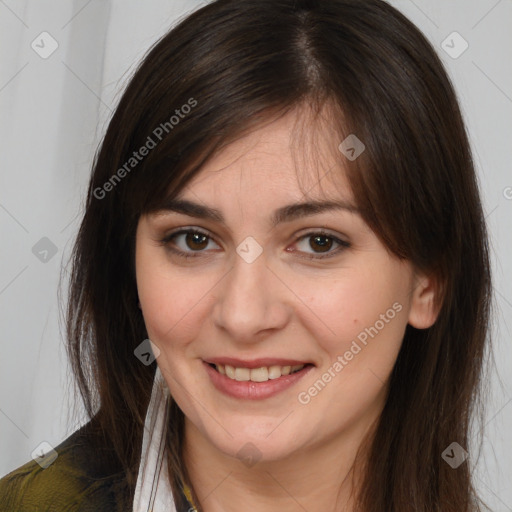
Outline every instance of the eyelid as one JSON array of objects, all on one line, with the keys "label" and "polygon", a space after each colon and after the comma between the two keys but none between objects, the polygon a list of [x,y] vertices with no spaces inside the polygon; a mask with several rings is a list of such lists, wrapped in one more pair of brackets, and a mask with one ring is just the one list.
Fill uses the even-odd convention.
[{"label": "eyelid", "polygon": [[[175,237],[182,234],[188,234],[190,233],[203,235],[215,243],[220,246],[220,245],[211,234],[210,232],[201,228],[194,226],[185,226],[170,232],[166,234],[158,240],[160,244],[165,246]],[[198,254],[205,251],[196,251]],[[189,251],[193,253],[194,251]],[[179,249],[176,251],[180,251]]]},{"label": "eyelid", "polygon": [[[340,246],[326,253],[304,253],[296,250],[290,251],[286,251],[301,254],[306,254],[306,256],[297,256],[303,259],[312,260],[320,260],[336,256],[346,249],[351,247],[351,243],[343,239],[338,235],[325,228],[308,228],[307,230],[294,234],[294,245],[306,238],[315,236],[325,236],[331,239]],[[179,249],[168,247],[169,242],[176,236],[184,234],[201,234],[218,245],[220,245],[208,231],[202,228],[194,226],[183,226],[167,234],[158,240],[161,245],[166,246],[168,250],[184,258],[207,257],[208,255],[207,251],[183,251]]]},{"label": "eyelid", "polygon": [[[310,228],[309,230],[301,234],[296,234],[294,245],[303,240],[315,236],[325,236],[331,239],[340,246],[326,253],[305,253],[301,251],[289,251],[291,252],[298,253],[300,258],[316,261],[317,260],[327,259],[338,255],[346,249],[351,248],[351,243],[343,239],[338,235],[324,228]],[[306,254],[302,255],[299,254]]]}]

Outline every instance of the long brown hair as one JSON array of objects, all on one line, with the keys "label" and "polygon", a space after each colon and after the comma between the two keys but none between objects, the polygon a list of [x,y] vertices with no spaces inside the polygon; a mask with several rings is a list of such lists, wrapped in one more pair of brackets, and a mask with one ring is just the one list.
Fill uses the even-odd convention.
[{"label": "long brown hair", "polygon": [[[344,165],[355,197],[368,225],[394,254],[437,278],[440,313],[432,328],[418,330],[409,325],[390,380],[388,397],[371,443],[358,498],[359,509],[365,512],[465,512],[482,510],[472,485],[468,461],[454,469],[443,460],[442,453],[453,441],[469,450],[470,424],[476,410],[489,331],[491,280],[486,229],[468,140],[454,89],[434,49],[418,29],[397,10],[380,0],[217,0],[200,8],[179,23],[147,53],[122,96],[95,157],[83,219],[73,251],[67,314],[68,351],[88,416],[96,416],[126,470],[128,483],[133,486],[139,459],[145,410],[148,404],[156,363],[146,366],[134,356],[134,350],[148,335],[138,306],[134,264],[135,233],[139,217],[158,208],[166,196],[178,193],[197,173],[214,152],[259,123],[303,105],[330,105],[332,128],[341,141],[350,132],[364,142],[366,150],[355,162],[346,161],[339,151],[337,157]],[[184,416],[173,400],[167,441],[169,474],[177,502],[180,479],[188,481],[181,454]],[[141,147],[151,147],[144,156],[134,157]]]}]

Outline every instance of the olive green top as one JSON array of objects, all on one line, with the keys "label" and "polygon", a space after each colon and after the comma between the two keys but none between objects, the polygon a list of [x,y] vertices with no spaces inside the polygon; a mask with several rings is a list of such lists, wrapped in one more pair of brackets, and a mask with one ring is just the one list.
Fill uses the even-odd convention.
[{"label": "olive green top", "polygon": [[32,460],[0,479],[0,512],[130,512],[133,507],[134,489],[127,484],[126,475],[114,451],[106,446],[96,428],[94,418],[53,449],[58,453],[54,461],[46,457],[38,461]]}]

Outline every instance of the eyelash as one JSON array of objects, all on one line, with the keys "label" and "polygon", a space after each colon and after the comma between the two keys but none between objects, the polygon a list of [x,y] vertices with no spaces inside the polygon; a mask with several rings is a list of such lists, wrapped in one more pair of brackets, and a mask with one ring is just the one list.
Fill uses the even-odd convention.
[{"label": "eyelash", "polygon": [[[181,229],[171,233],[159,240],[160,244],[166,246],[167,249],[173,253],[185,259],[200,257],[203,250],[199,251],[185,252],[170,245],[171,240],[180,235],[185,234],[197,234],[205,236],[210,240],[214,239],[207,233],[195,228],[195,229],[188,228],[190,229]],[[296,243],[304,239],[311,238],[314,236],[322,236],[333,240],[336,243],[340,246],[332,252],[324,253],[328,255],[319,255],[299,256],[302,258],[312,260],[319,260],[333,257],[351,246],[351,244],[334,236],[327,232],[322,230],[318,231],[311,231],[299,237],[295,243]]]}]

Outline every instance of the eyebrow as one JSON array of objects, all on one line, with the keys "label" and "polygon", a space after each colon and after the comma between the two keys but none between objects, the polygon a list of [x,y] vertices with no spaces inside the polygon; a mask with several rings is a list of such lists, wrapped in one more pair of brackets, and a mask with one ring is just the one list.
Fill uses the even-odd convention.
[{"label": "eyebrow", "polygon": [[[336,201],[315,201],[296,203],[284,206],[274,211],[271,221],[273,227],[284,222],[288,222],[305,217],[319,214],[330,211],[343,210],[356,214],[360,214],[360,210],[352,204],[342,200]],[[173,212],[183,214],[195,218],[216,221],[225,225],[225,220],[222,212],[216,209],[184,199],[166,199],[162,205],[153,214],[157,216],[164,215],[168,212]]]}]

